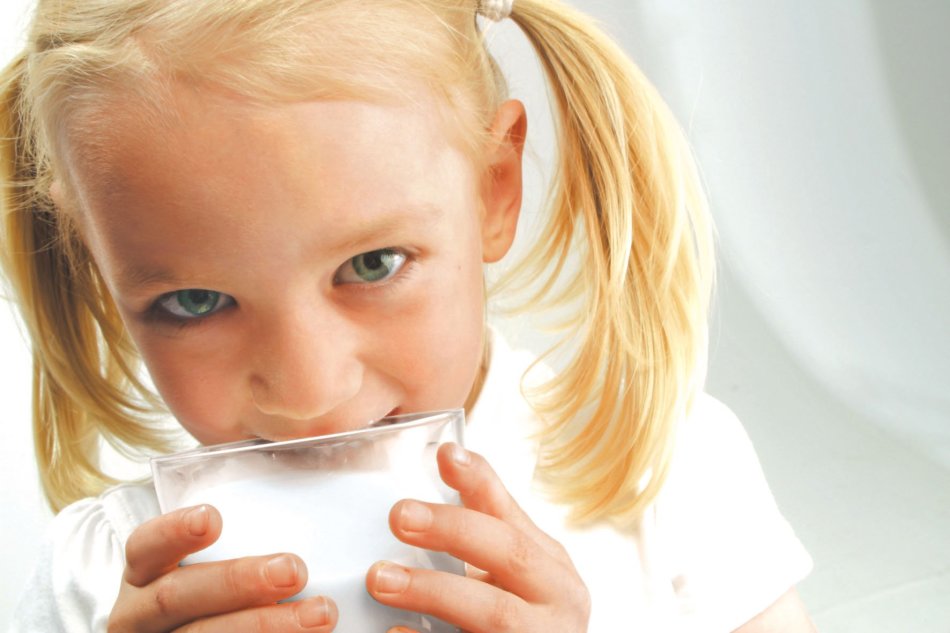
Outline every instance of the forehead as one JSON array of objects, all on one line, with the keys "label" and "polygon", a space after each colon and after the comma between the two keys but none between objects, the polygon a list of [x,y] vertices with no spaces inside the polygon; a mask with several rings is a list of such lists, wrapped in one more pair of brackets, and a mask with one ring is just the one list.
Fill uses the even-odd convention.
[{"label": "forehead", "polygon": [[[454,129],[446,125],[446,104],[420,89],[402,102],[331,100],[291,103],[261,103],[216,90],[178,86],[159,97],[103,100],[97,106],[77,109],[65,121],[60,137],[62,168],[67,180],[83,189],[95,184],[99,194],[114,194],[143,179],[189,178],[197,170],[218,164],[227,165],[232,181],[238,168],[248,176],[265,173],[277,163],[309,163],[313,169],[359,167],[351,161],[364,161],[371,155],[374,166],[386,165],[403,172],[418,171],[423,164],[437,162],[437,154],[468,149]],[[316,161],[331,155],[334,161]]]},{"label": "forehead", "polygon": [[[195,1],[175,2],[176,10],[167,10],[168,1],[143,2],[139,12],[122,11],[120,3],[109,3],[93,13],[53,10],[50,24],[63,31],[37,39],[39,62],[29,84],[36,86],[37,125],[52,142],[41,147],[59,173],[65,144],[56,143],[66,132],[72,153],[82,152],[84,161],[96,161],[113,143],[110,133],[116,117],[139,117],[160,125],[174,122],[175,109],[167,106],[183,88],[194,87],[206,94],[228,90],[244,99],[281,104],[319,99],[382,100],[427,105],[438,103],[446,132],[460,136],[456,141],[477,165],[480,160],[485,133],[496,105],[496,80],[476,27],[473,4],[453,2],[421,3],[416,0],[386,0],[366,9],[361,2],[301,2],[297,0],[262,2]],[[430,92],[419,102],[420,85]],[[57,42],[54,48],[44,44],[47,40]]]},{"label": "forehead", "polygon": [[435,209],[455,228],[441,222],[427,231],[450,231],[442,237],[456,240],[464,224],[457,219],[472,215],[477,197],[476,172],[467,157],[452,144],[433,113],[421,107],[344,101],[323,101],[267,106],[188,91],[175,96],[174,110],[156,119],[130,108],[87,129],[104,131],[94,142],[96,158],[90,161],[80,150],[70,154],[70,170],[78,200],[79,223],[94,257],[105,272],[123,270],[130,261],[180,254],[184,261],[199,261],[203,253],[229,254],[222,265],[243,264],[247,254],[281,251],[302,261],[308,251],[340,254],[368,234],[386,232],[395,217],[402,224],[418,210]]}]

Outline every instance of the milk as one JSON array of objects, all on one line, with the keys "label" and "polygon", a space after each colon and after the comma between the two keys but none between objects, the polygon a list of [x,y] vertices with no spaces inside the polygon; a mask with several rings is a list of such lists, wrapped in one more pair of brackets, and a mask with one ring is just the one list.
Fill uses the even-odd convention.
[{"label": "milk", "polygon": [[385,560],[409,567],[430,568],[464,575],[464,563],[446,554],[424,550],[401,543],[389,530],[388,512],[398,500],[408,498],[438,503],[458,503],[458,495],[440,480],[435,459],[436,444],[425,437],[432,432],[422,428],[367,441],[290,451],[241,450],[229,455],[162,465],[156,471],[156,483],[163,510],[207,503],[217,508],[224,520],[220,538],[211,546],[184,559],[185,564],[288,552],[298,555],[307,564],[308,584],[292,600],[318,595],[329,596],[340,608],[336,633],[373,633],[399,624],[427,633],[456,633],[458,629],[432,617],[379,605],[366,590],[366,573],[375,561]]}]

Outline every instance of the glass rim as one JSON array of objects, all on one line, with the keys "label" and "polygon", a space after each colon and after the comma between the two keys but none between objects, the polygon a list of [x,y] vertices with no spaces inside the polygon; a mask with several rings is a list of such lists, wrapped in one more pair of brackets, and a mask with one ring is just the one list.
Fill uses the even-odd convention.
[{"label": "glass rim", "polygon": [[160,466],[165,463],[221,455],[230,455],[258,450],[281,450],[313,446],[387,434],[403,430],[432,424],[444,418],[453,418],[465,413],[463,408],[448,409],[411,413],[384,417],[370,422],[367,426],[347,431],[323,435],[274,441],[258,438],[198,447],[170,454],[151,457],[149,463]]}]

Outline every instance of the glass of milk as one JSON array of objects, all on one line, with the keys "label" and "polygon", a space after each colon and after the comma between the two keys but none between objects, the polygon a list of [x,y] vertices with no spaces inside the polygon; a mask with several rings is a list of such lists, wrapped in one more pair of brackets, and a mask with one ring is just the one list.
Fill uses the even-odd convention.
[{"label": "glass of milk", "polygon": [[357,431],[279,442],[252,440],[205,447],[152,459],[151,465],[161,512],[203,503],[211,504],[222,514],[223,528],[217,543],[185,559],[184,564],[287,552],[299,555],[308,567],[308,584],[294,599],[317,595],[330,596],[340,609],[336,633],[366,633],[400,625],[431,633],[456,633],[459,629],[430,616],[390,608],[377,603],[365,589],[365,576],[371,564],[382,559],[404,565],[464,574],[464,563],[446,554],[419,549],[397,541],[388,528],[388,515],[393,504],[404,497],[439,503],[459,503],[457,493],[440,481],[435,454],[440,443],[463,441],[464,415],[463,409],[387,417]]}]

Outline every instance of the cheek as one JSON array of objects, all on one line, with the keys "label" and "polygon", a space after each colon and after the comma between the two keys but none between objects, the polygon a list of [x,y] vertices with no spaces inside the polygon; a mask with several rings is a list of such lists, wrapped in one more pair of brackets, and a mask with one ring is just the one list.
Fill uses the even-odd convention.
[{"label": "cheek", "polygon": [[209,357],[209,351],[212,347],[202,346],[201,353],[193,353],[183,341],[167,340],[153,340],[149,337],[137,337],[133,335],[155,386],[166,405],[179,423],[198,440],[207,444],[234,440],[233,422],[237,417],[240,395],[237,388],[239,381],[229,368],[238,367],[234,358],[224,357],[229,354],[226,347]]},{"label": "cheek", "polygon": [[483,306],[483,282],[480,263],[457,263],[453,275],[444,275],[428,284],[398,321],[414,324],[409,328],[394,328],[392,336],[399,346],[398,357],[406,359],[405,371],[408,390],[414,397],[426,400],[412,405],[416,408],[423,406],[428,409],[461,407],[465,402],[478,371],[480,363],[484,325]]}]

